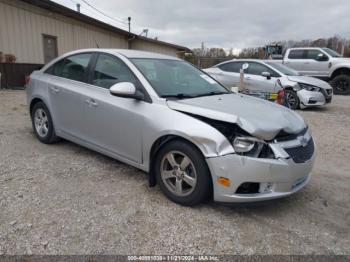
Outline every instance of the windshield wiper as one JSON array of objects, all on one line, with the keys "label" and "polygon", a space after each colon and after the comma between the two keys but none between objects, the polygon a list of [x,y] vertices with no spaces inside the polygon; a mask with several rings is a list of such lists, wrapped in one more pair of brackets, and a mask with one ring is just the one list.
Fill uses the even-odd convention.
[{"label": "windshield wiper", "polygon": [[219,95],[226,94],[230,94],[230,92],[223,92],[219,91],[221,92],[213,92],[205,93],[194,96],[195,97],[199,97],[210,96]]},{"label": "windshield wiper", "polygon": [[163,98],[173,98],[182,99],[189,98],[193,98],[194,96],[189,95],[181,93],[177,93],[179,94],[164,95],[160,96]]}]

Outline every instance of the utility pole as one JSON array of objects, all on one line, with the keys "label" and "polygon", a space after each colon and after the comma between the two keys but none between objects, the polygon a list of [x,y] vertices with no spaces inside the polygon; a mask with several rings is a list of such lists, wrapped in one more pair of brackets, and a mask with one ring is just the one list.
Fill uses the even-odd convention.
[{"label": "utility pole", "polygon": [[81,6],[78,2],[76,5],[77,8],[77,12],[80,13],[81,12],[80,9]]},{"label": "utility pole", "polygon": [[131,32],[131,17],[128,17],[128,21],[129,35]]}]

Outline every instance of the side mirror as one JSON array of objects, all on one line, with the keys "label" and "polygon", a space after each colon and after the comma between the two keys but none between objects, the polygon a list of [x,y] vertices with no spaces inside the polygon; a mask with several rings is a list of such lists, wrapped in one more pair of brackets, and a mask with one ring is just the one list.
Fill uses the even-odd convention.
[{"label": "side mirror", "polygon": [[271,78],[271,74],[268,72],[262,72],[261,74],[262,76],[267,78],[269,81]]},{"label": "side mirror", "polygon": [[319,53],[316,58],[317,61],[328,61],[328,57],[322,53]]},{"label": "side mirror", "polygon": [[142,92],[138,91],[133,83],[129,82],[121,82],[115,84],[109,89],[111,94],[115,96],[127,98],[131,98],[139,100],[144,100],[144,96]]}]

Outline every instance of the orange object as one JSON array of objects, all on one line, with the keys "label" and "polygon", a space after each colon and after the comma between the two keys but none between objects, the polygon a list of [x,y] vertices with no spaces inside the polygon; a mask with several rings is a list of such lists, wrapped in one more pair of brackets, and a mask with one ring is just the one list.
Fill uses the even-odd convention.
[{"label": "orange object", "polygon": [[223,177],[219,177],[217,180],[218,183],[224,186],[229,187],[231,184],[230,179]]}]

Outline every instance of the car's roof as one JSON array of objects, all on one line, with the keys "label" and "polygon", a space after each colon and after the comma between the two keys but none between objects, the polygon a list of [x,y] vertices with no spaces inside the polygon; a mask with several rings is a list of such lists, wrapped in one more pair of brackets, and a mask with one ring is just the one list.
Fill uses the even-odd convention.
[{"label": "car's roof", "polygon": [[324,49],[320,47],[295,47],[293,48],[289,48],[289,50],[294,50],[303,49],[301,50],[308,49]]},{"label": "car's roof", "polygon": [[228,60],[220,63],[213,66],[214,67],[225,64],[231,62],[257,62],[262,63],[265,61],[258,59],[231,59],[233,60]]},{"label": "car's roof", "polygon": [[126,49],[109,49],[95,48],[93,49],[82,49],[71,52],[68,55],[86,52],[101,52],[115,54],[119,54],[124,56],[128,58],[151,58],[160,59],[177,60],[181,60],[178,58],[173,56],[165,55],[157,53],[145,51]]}]

